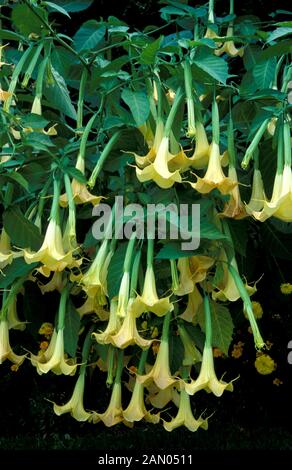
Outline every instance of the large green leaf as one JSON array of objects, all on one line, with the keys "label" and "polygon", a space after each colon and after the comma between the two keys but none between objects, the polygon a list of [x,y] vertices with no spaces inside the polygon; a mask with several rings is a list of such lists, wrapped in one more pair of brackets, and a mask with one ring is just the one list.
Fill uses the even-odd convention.
[{"label": "large green leaf", "polygon": [[75,120],[76,118],[76,110],[72,104],[67,86],[65,81],[63,77],[51,66],[52,80],[50,83],[46,82],[43,90],[45,95],[49,102],[63,113],[69,117]]},{"label": "large green leaf", "polygon": [[122,278],[123,272],[123,266],[127,247],[127,243],[121,243],[118,247],[113,256],[110,263],[108,271],[107,282],[108,294],[110,300],[115,296],[118,295],[120,284]]},{"label": "large green leaf", "polygon": [[121,96],[122,96],[123,101],[127,104],[130,109],[137,126],[143,125],[147,119],[149,115],[150,109],[148,97],[144,91],[133,91],[129,89],[124,89]]},{"label": "large green leaf", "polygon": [[[219,348],[224,354],[228,355],[228,350],[232,340],[233,331],[234,327],[233,321],[230,313],[228,309],[224,306],[216,302],[210,301],[211,312],[212,332],[212,345]],[[199,310],[198,315],[198,321],[203,331],[205,331],[204,309],[202,304]]]},{"label": "large green leaf", "polygon": [[23,258],[15,258],[12,263],[4,268],[0,273],[0,288],[3,289],[9,288],[15,280],[24,276],[28,276],[35,268],[39,264],[37,263],[27,264]]},{"label": "large green leaf", "polygon": [[13,206],[5,211],[3,215],[3,222],[5,230],[9,236],[13,244],[18,247],[23,248],[29,248],[35,251],[39,249],[42,243],[42,238],[37,227],[24,216],[18,207]]},{"label": "large green leaf", "polygon": [[259,89],[269,88],[271,86],[271,82],[273,81],[275,70],[276,64],[276,60],[274,57],[262,62],[261,62],[254,66],[253,71],[253,76]]},{"label": "large green leaf", "polygon": [[0,39],[9,40],[13,40],[18,41],[23,40],[23,37],[20,35],[12,31],[7,30],[3,29],[1,29],[0,32]]},{"label": "large green leaf", "polygon": [[213,78],[224,84],[229,76],[228,71],[228,64],[224,59],[213,54],[213,51],[206,47],[200,47],[196,53],[193,62],[197,66]]},{"label": "large green leaf", "polygon": [[41,35],[47,32],[45,28],[43,23],[39,17],[44,18],[42,19],[47,20],[47,13],[44,9],[37,7],[33,7],[36,13],[25,4],[17,4],[13,9],[11,17],[12,22],[17,30],[22,34],[28,36],[32,33],[39,35]]},{"label": "large green leaf", "polygon": [[92,4],[94,0],[54,0],[54,3],[61,6],[62,7],[68,12],[77,12],[82,11],[88,8]]},{"label": "large green leaf", "polygon": [[142,52],[140,57],[140,61],[141,63],[151,65],[149,64],[154,64],[157,53],[159,50],[161,43],[163,39],[163,36],[160,36],[160,37],[151,43],[147,45],[143,51]]},{"label": "large green leaf", "polygon": [[76,33],[74,37],[74,46],[78,52],[87,50],[91,50],[95,48],[100,42],[104,37],[106,30],[105,26],[96,21],[92,19],[85,22]]},{"label": "large green leaf", "polygon": [[280,37],[282,37],[289,34],[292,34],[292,27],[280,27],[276,29],[271,33],[270,34],[268,38],[267,43],[269,43]]},{"label": "large green leaf", "polygon": [[80,324],[80,316],[76,309],[71,301],[69,301],[67,307],[65,318],[64,337],[64,351],[72,357],[75,357],[77,348],[79,334]]}]

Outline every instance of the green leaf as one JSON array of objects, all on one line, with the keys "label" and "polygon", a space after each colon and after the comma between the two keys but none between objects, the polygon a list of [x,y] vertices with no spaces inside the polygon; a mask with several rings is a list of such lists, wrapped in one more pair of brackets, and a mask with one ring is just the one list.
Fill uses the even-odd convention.
[{"label": "green leaf", "polygon": [[51,66],[51,70],[53,82],[51,83],[45,83],[44,89],[44,93],[48,101],[52,103],[54,107],[55,107],[69,117],[75,120],[76,118],[76,111],[72,104],[67,86],[65,81],[63,77]]},{"label": "green leaf", "polygon": [[27,275],[31,272],[37,267],[39,263],[35,263],[29,264],[26,263],[23,258],[15,258],[12,263],[4,268],[0,273],[0,288],[3,289],[10,287],[16,279],[23,277]]},{"label": "green leaf", "polygon": [[12,31],[1,29],[0,32],[0,39],[9,40],[22,41],[24,37]]},{"label": "green leaf", "polygon": [[282,233],[276,230],[275,226],[268,221],[263,224],[261,224],[260,229],[261,239],[262,243],[265,247],[268,253],[270,253],[274,256],[286,260],[292,260],[292,242],[290,233]]},{"label": "green leaf", "polygon": [[82,11],[90,7],[94,0],[77,0],[79,1],[71,0],[55,0],[55,2],[54,3],[59,5],[63,8],[68,12],[77,12]]},{"label": "green leaf", "polygon": [[208,47],[200,47],[197,51],[193,60],[193,63],[213,78],[226,85],[226,81],[229,76],[228,71],[228,65],[226,61],[222,58],[215,55],[213,53]]},{"label": "green leaf", "polygon": [[292,27],[280,27],[271,32],[266,42],[269,43],[280,37],[287,35],[292,33]]},{"label": "green leaf", "polygon": [[52,2],[45,1],[44,4],[49,7],[48,10],[49,11],[56,11],[62,14],[67,16],[67,17],[71,19],[70,15],[68,13],[65,9],[58,5]]},{"label": "green leaf", "polygon": [[76,33],[73,38],[75,47],[78,52],[88,50],[93,50],[101,41],[104,37],[106,30],[105,26],[96,21],[92,19],[85,22]]},{"label": "green leaf", "polygon": [[[222,305],[213,301],[210,301],[211,312],[212,334],[212,345],[219,348],[225,355],[228,355],[228,350],[231,343],[234,327],[233,321],[230,313],[228,309]],[[205,331],[205,324],[203,303],[199,309],[198,316],[198,321],[203,331]]]},{"label": "green leaf", "polygon": [[215,225],[211,223],[205,218],[202,218],[200,222],[200,237],[203,239],[215,240],[226,239],[226,237]]},{"label": "green leaf", "polygon": [[81,171],[74,167],[67,167],[66,170],[67,173],[72,177],[78,181],[83,184],[86,184],[87,182],[87,181],[84,175]]},{"label": "green leaf", "polygon": [[44,9],[34,6],[32,11],[28,6],[24,4],[17,4],[13,9],[11,17],[12,22],[17,30],[23,35],[28,36],[32,33],[39,35],[50,32],[45,28],[43,23],[33,10],[35,10],[40,17],[47,21],[47,13]]},{"label": "green leaf", "polygon": [[24,216],[18,207],[13,206],[5,211],[3,215],[3,223],[5,230],[10,238],[13,244],[18,247],[23,248],[29,248],[35,251],[39,249],[42,243],[42,237],[39,232],[38,228]]},{"label": "green leaf", "polygon": [[269,47],[262,51],[258,58],[261,61],[263,61],[270,58],[271,57],[279,56],[288,53],[292,53],[292,39],[287,39],[289,40],[285,40],[281,41],[274,45]]},{"label": "green leaf", "polygon": [[155,257],[157,259],[177,259],[196,255],[198,251],[187,251],[182,249],[181,246],[182,241],[168,241],[158,253]]},{"label": "green leaf", "polygon": [[179,370],[182,365],[184,356],[184,348],[181,340],[180,337],[173,333],[169,337],[169,357],[170,369],[172,374],[176,374]]},{"label": "green leaf", "polygon": [[149,64],[154,64],[157,53],[159,50],[161,43],[164,38],[165,37],[161,36],[160,37],[151,43],[147,45],[143,51],[142,52],[140,58],[140,63],[151,65]]},{"label": "green leaf", "polygon": [[149,115],[150,109],[148,98],[145,92],[141,91],[132,91],[129,89],[124,89],[121,95],[123,101],[127,104],[130,109],[137,126],[144,124],[147,119]]},{"label": "green leaf", "polygon": [[123,266],[127,247],[127,243],[121,243],[118,247],[113,256],[109,265],[107,279],[108,295],[110,300],[119,293],[119,289],[121,280],[123,275]]},{"label": "green leaf", "polygon": [[246,250],[248,238],[248,224],[246,220],[234,220],[230,219],[232,220],[228,220],[228,224],[234,244],[235,249],[240,255],[245,256],[246,256]]},{"label": "green leaf", "polygon": [[42,129],[48,125],[49,121],[42,116],[35,114],[29,113],[27,114],[21,118],[21,123],[23,127],[29,127],[33,129]]},{"label": "green leaf", "polygon": [[271,58],[266,61],[262,62],[261,62],[254,66],[253,71],[253,76],[256,82],[257,86],[257,88],[262,89],[268,88],[271,86],[271,82],[273,81],[275,70],[276,64],[276,60],[275,58]]},{"label": "green leaf", "polygon": [[29,185],[26,179],[18,172],[14,171],[14,172],[7,173],[6,176],[9,179],[16,182],[21,186],[27,191],[29,191]]},{"label": "green leaf", "polygon": [[73,304],[71,300],[68,303],[65,317],[64,336],[64,351],[72,357],[76,356],[77,347],[78,343],[80,326],[80,316]]}]

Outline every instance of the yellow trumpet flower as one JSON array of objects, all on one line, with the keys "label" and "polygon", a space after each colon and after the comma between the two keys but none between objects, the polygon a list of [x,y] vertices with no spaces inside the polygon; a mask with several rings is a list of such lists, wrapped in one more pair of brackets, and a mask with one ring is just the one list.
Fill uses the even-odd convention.
[{"label": "yellow trumpet flower", "polygon": [[[71,184],[72,191],[73,195],[73,199],[76,205],[90,203],[94,206],[100,203],[103,198],[102,196],[97,196],[90,193],[87,188],[85,183],[82,183],[74,178],[73,177]],[[85,162],[84,158],[79,156],[77,159],[76,168],[78,170],[84,175],[85,173]],[[60,196],[60,205],[63,207],[67,207],[68,203],[68,197],[67,193]]]},{"label": "yellow trumpet flower", "polygon": [[45,284],[43,284],[40,282],[38,282],[39,287],[43,295],[44,294],[48,292],[52,292],[56,290],[60,293],[65,286],[63,278],[62,273],[63,272],[55,271],[50,281]]},{"label": "yellow trumpet flower", "polygon": [[184,425],[188,429],[193,432],[197,431],[200,427],[205,430],[209,429],[208,428],[208,423],[207,419],[203,419],[201,416],[197,419],[194,418],[193,413],[190,402],[190,397],[185,390],[181,390],[180,395],[180,399],[178,412],[175,418],[168,422],[164,420],[163,425],[165,430],[170,432],[179,427]]},{"label": "yellow trumpet flower", "polygon": [[233,386],[232,382],[227,383],[221,380],[218,380],[215,371],[214,367],[213,352],[212,346],[205,344],[203,352],[202,364],[198,378],[195,380],[193,380],[189,383],[185,383],[185,389],[188,394],[193,395],[200,390],[205,389],[209,392],[212,392],[215,396],[220,397],[225,390],[233,391]]},{"label": "yellow trumpet flower", "polygon": [[159,423],[160,419],[160,414],[153,414],[147,410],[144,401],[144,385],[136,380],[132,394],[131,399],[127,407],[123,412],[123,416],[126,421],[131,422],[137,422],[143,419],[148,422],[155,424]]},{"label": "yellow trumpet flower", "polygon": [[130,298],[128,303],[127,312],[122,324],[119,330],[116,334],[111,336],[110,340],[113,345],[121,349],[123,349],[129,346],[135,344],[143,349],[147,348],[152,344],[153,340],[147,340],[140,336],[137,329],[136,320],[136,316],[135,312],[132,308],[132,305],[135,299]]},{"label": "yellow trumpet flower", "polygon": [[260,170],[256,168],[254,170],[252,186],[252,192],[251,197],[248,203],[247,205],[246,203],[245,209],[248,215],[253,215],[253,213],[258,213],[262,210],[264,206],[264,202],[266,201],[266,197],[264,189],[263,182]]},{"label": "yellow trumpet flower", "polygon": [[9,304],[7,310],[7,318],[9,329],[15,329],[23,331],[26,327],[26,322],[21,321],[18,316],[17,311],[17,295],[15,295],[11,302]]},{"label": "yellow trumpet flower", "polygon": [[[139,168],[144,168],[152,163],[155,159],[159,149],[159,147],[163,138],[164,132],[164,124],[161,118],[158,118],[156,124],[155,134],[153,143],[152,145],[148,145],[149,149],[148,153],[146,155],[142,156],[139,155],[134,152],[126,152],[128,153],[132,153],[135,157],[135,161]],[[141,131],[140,127],[139,130]]]},{"label": "yellow trumpet flower", "polygon": [[179,406],[179,401],[180,397],[177,390],[177,386],[176,385],[172,385],[163,390],[159,390],[157,386],[155,384],[151,384],[153,385],[147,387],[150,393],[146,400],[152,403],[150,404],[156,408],[161,409],[165,407],[168,403],[173,402],[178,408]]},{"label": "yellow trumpet flower", "polygon": [[235,167],[230,165],[228,172],[228,177],[236,183],[236,186],[232,190],[230,194],[230,198],[228,202],[227,202],[221,215],[227,217],[232,218],[236,220],[239,220],[247,216],[246,208],[241,199],[238,183],[238,179],[237,174]]},{"label": "yellow trumpet flower", "polygon": [[100,419],[107,427],[111,427],[123,421],[124,419],[123,415],[122,402],[122,391],[121,382],[117,383],[115,382],[113,386],[111,398],[108,407],[104,413],[94,413],[93,418],[93,423],[98,422]]},{"label": "yellow trumpet flower", "polygon": [[105,305],[107,302],[106,298],[107,294],[107,282],[106,282],[108,267],[113,254],[112,250],[108,252],[108,247],[109,241],[105,239],[102,243],[95,257],[95,258],[87,272],[83,276],[81,280],[82,287],[88,296],[96,299],[96,303],[100,305]]},{"label": "yellow trumpet flower", "polygon": [[[229,40],[225,42],[224,43],[219,49],[215,49],[214,53],[216,54],[214,55],[220,56],[225,53],[229,55],[230,57],[234,57],[238,56],[242,57],[244,53],[244,48],[242,47],[239,49],[236,48],[233,40]],[[229,37],[233,36],[233,25],[230,25],[227,30],[226,36]]]},{"label": "yellow trumpet flower", "polygon": [[169,364],[169,347],[168,336],[170,320],[171,313],[169,313],[165,316],[164,320],[162,337],[157,356],[154,364],[151,369],[147,374],[141,375],[137,374],[137,381],[147,386],[153,382],[162,390],[163,390],[172,385],[177,381],[171,374]]},{"label": "yellow trumpet flower", "polygon": [[40,375],[48,373],[50,370],[57,375],[72,375],[76,372],[77,364],[70,365],[65,358],[64,349],[64,330],[62,327],[57,333],[54,331],[49,347],[42,355],[38,356],[31,355],[31,361],[34,366],[36,366],[38,374]]},{"label": "yellow trumpet flower", "polygon": [[138,318],[142,313],[147,311],[152,312],[158,316],[164,316],[167,312],[172,311],[174,307],[170,300],[170,296],[159,299],[157,294],[155,277],[153,267],[149,265],[146,270],[146,272],[143,289],[142,295],[137,295],[131,307],[135,313]]},{"label": "yellow trumpet flower", "polygon": [[119,329],[121,324],[121,320],[117,315],[117,300],[113,298],[110,304],[110,311],[109,320],[106,328],[103,332],[99,333],[92,333],[92,337],[99,343],[103,344],[107,344],[111,343],[111,337],[117,333]]},{"label": "yellow trumpet flower", "polygon": [[12,263],[13,259],[17,257],[22,256],[22,252],[16,253],[12,252],[11,249],[10,239],[3,227],[2,227],[0,238],[0,269],[4,269],[7,265]]},{"label": "yellow trumpet flower", "polygon": [[209,269],[214,263],[214,259],[208,256],[201,255],[198,255],[190,257],[190,268],[192,275],[194,283],[197,283],[203,281],[206,277],[207,273]]},{"label": "yellow trumpet flower", "polygon": [[[217,286],[216,285],[217,290],[212,292],[212,298],[215,300],[225,301],[228,300],[232,302],[236,301],[240,298],[240,294],[235,282],[235,281],[228,268],[227,260],[227,256],[224,250],[220,257],[220,261],[222,261],[223,272],[223,276]],[[246,289],[249,295],[253,295],[256,291],[256,285],[250,286],[246,284]],[[230,263],[238,272],[237,262],[234,256]]]},{"label": "yellow trumpet flower", "polygon": [[223,194],[229,194],[237,184],[237,183],[230,178],[225,176],[223,172],[221,164],[220,157],[219,145],[213,141],[210,147],[210,156],[207,170],[205,176],[201,178],[197,176],[197,180],[196,183],[190,183],[192,187],[202,194],[206,194],[210,192],[216,188]]},{"label": "yellow trumpet flower", "polygon": [[54,410],[55,414],[59,416],[65,413],[70,413],[73,418],[80,422],[83,422],[88,420],[90,416],[89,412],[85,411],[83,403],[84,390],[85,378],[85,369],[80,374],[78,379],[75,385],[72,397],[66,404],[62,405],[58,405],[54,402]]},{"label": "yellow trumpet flower", "polygon": [[109,319],[109,312],[106,310],[100,305],[95,303],[95,299],[91,297],[87,297],[86,301],[82,304],[82,306],[76,309],[82,319],[83,315],[95,313],[98,316],[101,321],[105,321]]},{"label": "yellow trumpet flower", "polygon": [[189,293],[188,296],[188,301],[187,306],[185,310],[179,317],[186,321],[191,323],[195,321],[195,319],[196,315],[199,310],[199,308],[203,301],[203,299],[198,289],[195,284],[195,286],[193,292]]},{"label": "yellow trumpet flower", "polygon": [[137,177],[140,182],[144,182],[152,180],[160,187],[164,189],[170,188],[176,182],[181,182],[181,178],[179,170],[176,170],[172,172],[169,169],[168,165],[169,161],[173,159],[174,156],[170,153],[169,148],[169,137],[164,136],[159,146],[154,162],[142,169],[136,167],[136,173]]},{"label": "yellow trumpet flower", "polygon": [[49,223],[42,246],[40,248],[37,252],[33,252],[29,249],[24,249],[23,252],[25,261],[29,264],[31,263],[40,262],[47,268],[51,271],[63,271],[67,266],[70,267],[76,266],[76,262],[72,255],[72,251],[65,253],[63,246],[63,241],[62,236],[61,229],[59,225],[56,220],[52,218]]},{"label": "yellow trumpet flower", "polygon": [[23,362],[26,356],[27,355],[18,355],[14,353],[10,345],[9,338],[9,328],[8,321],[6,320],[1,320],[0,323],[0,364],[1,364],[7,359],[18,366]]}]

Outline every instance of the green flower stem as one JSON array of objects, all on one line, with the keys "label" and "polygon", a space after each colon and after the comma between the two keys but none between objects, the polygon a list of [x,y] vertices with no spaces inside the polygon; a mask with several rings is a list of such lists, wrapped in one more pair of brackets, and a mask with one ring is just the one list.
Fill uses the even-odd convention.
[{"label": "green flower stem", "polygon": [[46,197],[45,197],[51,184],[51,178],[50,178],[45,182],[44,186],[39,194],[39,199],[37,213],[35,220],[35,224],[39,229],[41,233],[41,224],[42,216],[46,200]]},{"label": "green flower stem", "polygon": [[53,185],[53,200],[50,215],[50,219],[54,219],[59,225],[59,217],[60,211],[59,207],[60,189],[60,182],[59,178],[55,177],[54,176]]},{"label": "green flower stem", "polygon": [[171,320],[172,312],[168,312],[164,317],[162,330],[161,341],[168,341],[169,337],[170,322]]},{"label": "green flower stem", "polygon": [[205,336],[206,334],[205,340],[205,344],[208,348],[212,347],[212,330],[211,315],[210,304],[209,299],[207,295],[204,295],[204,303],[205,323]]},{"label": "green flower stem", "polygon": [[265,345],[259,330],[256,320],[254,316],[252,305],[249,295],[239,274],[237,270],[233,266],[229,264],[228,269],[233,278],[237,288],[243,301],[245,310],[247,314],[253,334],[256,348],[261,350]]},{"label": "green flower stem", "polygon": [[231,109],[230,111],[230,115],[228,127],[228,149],[229,161],[229,165],[231,168],[235,168],[236,162],[236,157],[234,141],[234,131],[232,118],[231,113]]},{"label": "green flower stem", "polygon": [[42,98],[43,86],[44,76],[46,68],[48,61],[48,56],[45,56],[38,68],[38,71],[36,83],[36,91],[35,96],[36,96],[41,99]]},{"label": "green flower stem", "polygon": [[88,186],[92,189],[94,186],[97,178],[99,174],[106,159],[116,144],[121,135],[121,131],[117,131],[110,139],[106,145],[100,156],[94,169],[90,177],[88,182]]},{"label": "green flower stem", "polygon": [[157,120],[157,111],[155,101],[153,97],[153,87],[152,82],[150,78],[146,78],[146,87],[148,98],[150,105],[150,109],[152,116],[155,121]]},{"label": "green flower stem", "polygon": [[81,138],[79,151],[77,159],[80,160],[78,159],[84,160],[86,151],[87,139],[88,141],[89,134],[92,128],[97,115],[97,113],[95,113],[90,119],[87,124],[85,128]]},{"label": "green flower stem", "polygon": [[153,263],[154,255],[154,239],[152,238],[148,238],[147,241],[147,267],[152,267]]},{"label": "green flower stem", "polygon": [[2,300],[2,307],[0,313],[0,321],[7,321],[8,310],[10,305],[15,299],[15,298],[19,292],[27,278],[26,276],[23,276],[13,283],[9,291],[5,290],[3,291]]},{"label": "green flower stem", "polygon": [[172,284],[172,290],[174,291],[178,289],[179,285],[179,280],[177,266],[176,260],[172,259],[170,259],[171,270]]},{"label": "green flower stem", "polygon": [[108,368],[107,375],[106,384],[109,388],[113,383],[114,379],[114,370],[115,354],[115,350],[114,346],[110,344],[109,346],[108,355]]},{"label": "green flower stem", "polygon": [[145,365],[147,358],[149,349],[144,349],[146,350],[142,350],[141,354],[137,371],[138,375],[143,375],[145,370]]},{"label": "green flower stem", "polygon": [[195,110],[193,93],[192,88],[192,72],[190,63],[188,59],[186,59],[184,63],[184,75],[185,87],[187,103],[188,125],[188,132],[191,136],[195,134]]},{"label": "green flower stem", "polygon": [[255,150],[257,147],[268,125],[270,118],[266,118],[268,119],[265,119],[256,133],[252,141],[248,147],[246,151],[243,159],[241,163],[241,167],[246,170],[248,166],[250,161],[253,157]]},{"label": "green flower stem", "polygon": [[69,294],[69,288],[67,285],[62,291],[59,304],[58,317],[58,331],[64,329],[65,323],[65,319],[67,302]]},{"label": "green flower stem", "polygon": [[219,145],[220,141],[220,126],[219,113],[218,106],[216,100],[214,95],[214,97],[212,105],[212,136],[213,142]]},{"label": "green flower stem", "polygon": [[187,381],[190,375],[190,367],[188,366],[182,366],[181,369],[181,376],[182,380],[186,381],[186,379]]},{"label": "green flower stem", "polygon": [[288,88],[288,84],[292,78],[292,66],[290,65],[285,67],[283,75],[283,80],[281,90],[281,92],[286,93]]},{"label": "green flower stem", "polygon": [[137,287],[139,274],[140,263],[141,257],[141,250],[138,250],[135,256],[131,273],[130,293],[130,298],[134,298],[136,294]]},{"label": "green flower stem", "polygon": [[76,239],[76,207],[74,202],[74,198],[72,190],[71,183],[69,175],[65,173],[64,176],[65,189],[66,191],[68,202],[69,214],[68,219],[70,230],[70,238],[73,242],[73,244],[77,244]]},{"label": "green flower stem", "polygon": [[234,15],[234,0],[230,0],[230,8],[229,13],[230,15]]},{"label": "green flower stem", "polygon": [[19,76],[25,63],[31,52],[33,47],[31,44],[22,55],[20,59],[16,65],[13,72],[8,90],[8,92],[12,94],[5,102],[3,108],[4,112],[9,112],[9,111],[13,97],[14,92],[18,81]]},{"label": "green flower stem", "polygon": [[81,77],[80,84],[78,101],[77,106],[77,129],[78,129],[82,128],[83,122],[83,108],[84,100],[85,88],[88,77],[88,72],[86,68],[84,68]]},{"label": "green flower stem", "polygon": [[273,78],[272,88],[278,90],[278,85],[277,87],[278,82],[278,78],[279,72],[281,68],[284,58],[285,60],[285,55],[283,54],[278,61],[275,69],[274,80]]},{"label": "green flower stem", "polygon": [[121,379],[124,363],[123,365],[124,352],[123,350],[119,350],[117,356],[118,354],[117,363],[115,380],[115,384],[119,384],[121,383]]},{"label": "green flower stem", "polygon": [[[284,127],[282,122],[281,125],[279,129],[277,147],[277,174],[281,174],[283,173],[284,165]],[[290,140],[290,135],[289,138]]]},{"label": "green flower stem", "polygon": [[155,73],[157,79],[154,79],[155,81],[157,93],[157,118],[158,120],[162,120],[163,113],[162,110],[163,99],[162,98],[162,88],[160,78],[158,74],[159,73]]},{"label": "green flower stem", "polygon": [[43,48],[43,43],[40,43],[36,48],[36,50],[29,64],[24,76],[23,80],[21,84],[21,87],[26,88],[33,72],[36,65],[41,52]]},{"label": "green flower stem", "polygon": [[284,159],[285,165],[290,166],[291,166],[291,146],[290,129],[289,122],[286,120],[284,123],[283,127],[283,131],[284,137],[283,135],[284,145]]},{"label": "green flower stem", "polygon": [[124,272],[130,272],[131,268],[133,254],[136,240],[136,233],[133,233],[128,243],[125,257],[124,264],[123,268]]},{"label": "green flower stem", "polygon": [[4,208],[6,209],[8,208],[12,201],[14,190],[14,186],[11,182],[7,182],[6,191],[4,197]]},{"label": "green flower stem", "polygon": [[214,0],[209,0],[208,15],[208,22],[211,23],[215,23],[214,12]]},{"label": "green flower stem", "polygon": [[183,99],[184,95],[183,91],[182,90],[180,86],[177,90],[175,98],[169,114],[165,125],[164,134],[165,137],[169,137],[171,132],[173,123],[180,105]]}]

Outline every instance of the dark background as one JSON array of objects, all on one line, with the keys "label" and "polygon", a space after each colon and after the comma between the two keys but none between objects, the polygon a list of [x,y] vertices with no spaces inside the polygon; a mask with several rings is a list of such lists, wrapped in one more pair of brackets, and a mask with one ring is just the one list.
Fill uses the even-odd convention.
[{"label": "dark background", "polygon": [[[237,318],[233,344],[240,340],[245,343],[243,355],[238,359],[219,359],[216,365],[218,374],[228,371],[228,379],[240,375],[240,379],[235,382],[233,394],[226,392],[220,400],[202,391],[194,399],[198,414],[204,408],[215,413],[210,420],[209,431],[198,431],[195,435],[182,428],[169,434],[160,426],[137,424],[133,432],[122,425],[109,429],[99,424],[94,426],[87,423],[77,423],[69,416],[58,417],[54,415],[51,404],[47,399],[60,403],[69,400],[76,379],[50,375],[39,377],[27,361],[17,372],[11,372],[9,363],[2,364],[0,372],[0,422],[0,449],[76,449],[113,450],[126,449],[132,451],[149,449],[166,450],[187,450],[266,449],[292,449],[292,434],[290,417],[292,365],[287,362],[287,345],[292,336],[292,296],[282,296],[279,287],[282,282],[292,282],[291,263],[282,258],[274,257],[267,248],[261,245],[260,233],[257,232],[257,243],[252,237],[249,241],[248,257],[242,264],[252,264],[254,279],[264,276],[258,286],[259,292],[254,298],[262,303],[265,315],[259,323],[265,339],[274,343],[269,353],[277,363],[277,369],[272,375],[260,376],[253,365],[256,356],[251,335],[247,332],[248,324],[244,317]],[[163,25],[158,12],[161,5],[155,0],[144,2],[131,0],[116,2],[108,0],[95,1],[87,11],[72,15],[72,20],[65,23],[61,28],[65,34],[72,35],[86,19],[115,16],[125,21],[134,28],[142,28],[148,25]],[[258,15],[264,23],[272,20],[268,13],[277,9],[288,9],[288,3],[283,1],[268,2],[261,0],[235,2],[236,13]],[[97,404],[102,411],[109,392],[100,386],[97,380],[92,380],[87,406],[95,408]],[[229,2],[218,0],[216,10],[218,16],[224,16],[227,12]],[[283,385],[275,386],[272,381],[276,377],[283,381]],[[195,6],[205,2],[189,2]],[[59,15],[55,21],[61,21]]]}]

